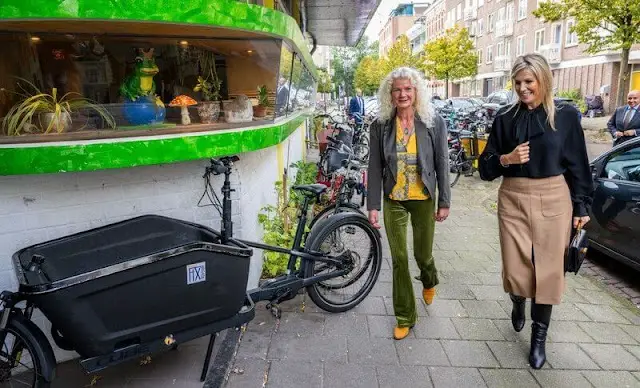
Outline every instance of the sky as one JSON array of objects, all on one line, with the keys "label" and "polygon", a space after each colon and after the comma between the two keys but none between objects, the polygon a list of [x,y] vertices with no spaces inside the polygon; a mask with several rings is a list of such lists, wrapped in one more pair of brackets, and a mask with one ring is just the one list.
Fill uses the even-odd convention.
[{"label": "sky", "polygon": [[368,38],[370,43],[378,39],[378,34],[384,25],[388,18],[391,11],[398,6],[402,2],[406,3],[410,3],[410,0],[400,1],[402,0],[381,0],[380,4],[368,26],[366,30],[365,29],[365,34]]}]

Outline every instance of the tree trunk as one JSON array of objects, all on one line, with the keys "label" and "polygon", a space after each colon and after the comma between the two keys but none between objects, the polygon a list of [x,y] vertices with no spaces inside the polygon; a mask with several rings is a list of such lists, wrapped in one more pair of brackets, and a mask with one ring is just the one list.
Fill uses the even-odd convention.
[{"label": "tree trunk", "polygon": [[447,77],[445,77],[445,99],[448,99],[449,93],[449,78]]},{"label": "tree trunk", "polygon": [[616,106],[621,106],[626,105],[626,89],[628,85],[629,79],[629,71],[628,66],[630,48],[622,48],[620,68],[618,83],[618,87],[616,99]]}]

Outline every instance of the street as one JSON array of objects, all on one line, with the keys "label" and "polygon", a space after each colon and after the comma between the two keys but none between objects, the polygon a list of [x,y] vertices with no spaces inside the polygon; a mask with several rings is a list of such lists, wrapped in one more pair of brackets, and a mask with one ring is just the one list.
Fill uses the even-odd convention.
[{"label": "street", "polygon": [[[587,387],[640,386],[640,333],[637,326],[640,321],[638,309],[626,298],[615,295],[598,277],[605,272],[592,264],[578,275],[567,274],[567,287],[562,304],[554,308],[547,347],[548,363],[542,370],[532,370],[527,363],[530,329],[530,319],[522,333],[514,333],[509,318],[512,305],[501,286],[499,244],[494,203],[499,182],[482,182],[476,174],[472,177],[463,177],[453,191],[453,208],[449,219],[436,227],[434,255],[441,278],[434,303],[427,307],[420,297],[421,283],[413,282],[420,318],[408,338],[396,342],[391,337],[395,322],[391,300],[391,261],[387,247],[382,251],[385,258],[379,280],[370,295],[352,311],[340,314],[326,313],[301,296],[283,304],[285,312],[280,320],[276,320],[261,304],[257,308],[257,316],[242,335],[228,380],[227,388],[278,387],[438,387]],[[418,274],[416,264],[410,260],[412,275]],[[597,153],[601,147],[590,147],[591,152]]]}]

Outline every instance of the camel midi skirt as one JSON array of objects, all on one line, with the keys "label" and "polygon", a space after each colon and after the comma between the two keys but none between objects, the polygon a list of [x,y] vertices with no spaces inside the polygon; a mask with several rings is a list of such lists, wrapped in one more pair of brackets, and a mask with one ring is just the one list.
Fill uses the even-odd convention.
[{"label": "camel midi skirt", "polygon": [[498,205],[499,232],[501,249],[503,286],[505,291],[516,295],[535,299],[537,304],[559,304],[564,290],[564,261],[565,251],[569,244],[572,218],[572,203],[568,186],[563,175],[537,179],[529,178],[504,178],[499,190]]}]

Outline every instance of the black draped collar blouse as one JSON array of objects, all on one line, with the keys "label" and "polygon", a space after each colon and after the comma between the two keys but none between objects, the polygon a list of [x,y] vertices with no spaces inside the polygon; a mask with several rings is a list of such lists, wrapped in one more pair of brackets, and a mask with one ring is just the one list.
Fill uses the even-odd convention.
[{"label": "black draped collar blouse", "polygon": [[[491,181],[501,176],[510,177],[544,178],[561,175],[565,176],[570,190],[574,209],[574,216],[586,216],[591,202],[592,182],[584,135],[578,112],[573,106],[563,103],[556,104],[555,131],[547,121],[547,114],[542,104],[531,110],[522,103],[502,108],[498,113],[494,121],[487,145],[479,159],[479,171],[482,179]],[[530,159],[527,163],[503,167],[499,160],[500,155],[507,154],[514,150],[516,146],[528,141],[530,146]]]}]

